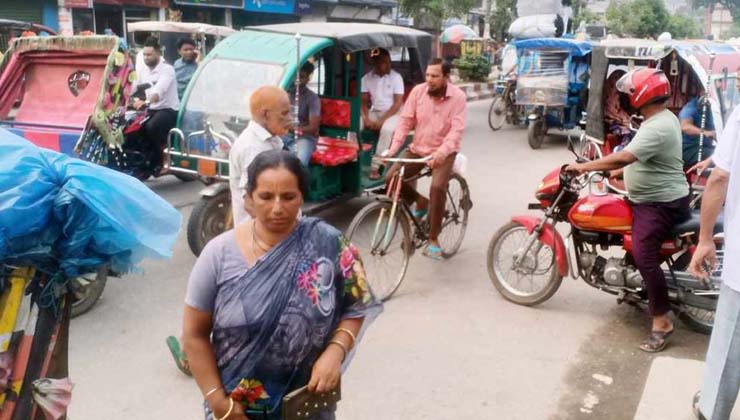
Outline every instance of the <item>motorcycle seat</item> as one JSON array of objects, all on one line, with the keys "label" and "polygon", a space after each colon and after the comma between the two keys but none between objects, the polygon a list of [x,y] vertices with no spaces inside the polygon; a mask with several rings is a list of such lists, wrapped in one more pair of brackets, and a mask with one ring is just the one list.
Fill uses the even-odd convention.
[{"label": "motorcycle seat", "polygon": [[[682,235],[689,233],[698,233],[700,228],[700,211],[692,211],[690,217],[685,221],[674,226],[671,232],[674,236]],[[715,225],[714,230],[714,234],[718,233],[723,232],[723,217],[724,216],[720,215]]]}]

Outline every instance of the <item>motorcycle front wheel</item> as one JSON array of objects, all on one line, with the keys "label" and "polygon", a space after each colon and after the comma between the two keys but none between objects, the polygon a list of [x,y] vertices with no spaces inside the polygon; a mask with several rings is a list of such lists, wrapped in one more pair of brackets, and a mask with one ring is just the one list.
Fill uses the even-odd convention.
[{"label": "motorcycle front wheel", "polygon": [[544,302],[554,295],[560,286],[562,281],[555,263],[555,254],[552,248],[546,245],[536,242],[522,259],[518,267],[514,267],[515,255],[524,245],[530,235],[525,226],[511,221],[497,231],[490,242],[487,254],[487,266],[490,279],[500,294],[506,299],[514,303],[525,306],[533,306]]}]

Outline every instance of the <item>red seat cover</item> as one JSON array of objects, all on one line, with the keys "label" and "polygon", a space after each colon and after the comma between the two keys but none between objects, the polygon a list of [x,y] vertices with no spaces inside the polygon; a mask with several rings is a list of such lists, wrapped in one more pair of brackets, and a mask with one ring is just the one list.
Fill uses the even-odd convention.
[{"label": "red seat cover", "polygon": [[351,124],[351,107],[349,101],[337,99],[321,98],[321,125],[330,127],[350,129]]}]

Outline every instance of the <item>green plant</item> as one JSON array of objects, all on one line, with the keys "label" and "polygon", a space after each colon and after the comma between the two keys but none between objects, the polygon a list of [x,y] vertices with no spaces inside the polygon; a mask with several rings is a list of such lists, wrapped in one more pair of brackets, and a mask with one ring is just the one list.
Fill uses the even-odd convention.
[{"label": "green plant", "polygon": [[490,72],[490,64],[487,58],[482,55],[465,55],[460,58],[453,61],[453,65],[458,69],[461,77],[465,80],[474,81],[486,81]]}]

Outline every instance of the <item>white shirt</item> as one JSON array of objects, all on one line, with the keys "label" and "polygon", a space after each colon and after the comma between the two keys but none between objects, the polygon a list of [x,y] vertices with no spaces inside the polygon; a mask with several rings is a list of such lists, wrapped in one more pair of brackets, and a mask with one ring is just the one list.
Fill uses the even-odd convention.
[{"label": "white shirt", "polygon": [[153,110],[170,109],[178,110],[180,105],[177,89],[176,75],[173,67],[161,60],[153,69],[145,65],[137,73],[136,86],[147,83],[153,86],[145,91],[147,99],[151,101],[151,97],[156,93],[159,97],[159,102],[151,102],[149,108]]},{"label": "white shirt", "polygon": [[740,106],[737,106],[728,119],[722,133],[712,159],[717,167],[730,173],[728,189],[724,210],[724,227],[725,237],[724,264],[722,276],[723,283],[734,290],[740,292],[740,249],[740,216],[738,212],[740,208],[740,146]]},{"label": "white shirt", "polygon": [[283,147],[283,142],[279,137],[273,136],[263,127],[258,123],[252,120],[240,135],[234,143],[229,154],[229,180],[231,196],[232,210],[234,221],[234,226],[249,218],[249,215],[244,208],[244,196],[246,192],[247,184],[247,169],[249,165],[259,153],[271,150],[281,150]]},{"label": "white shirt", "polygon": [[377,75],[374,71],[367,73],[361,80],[361,89],[362,93],[369,93],[372,103],[372,111],[386,112],[393,106],[394,100],[394,95],[404,95],[404,84],[403,79],[398,72],[391,70],[389,74],[382,76]]}]

